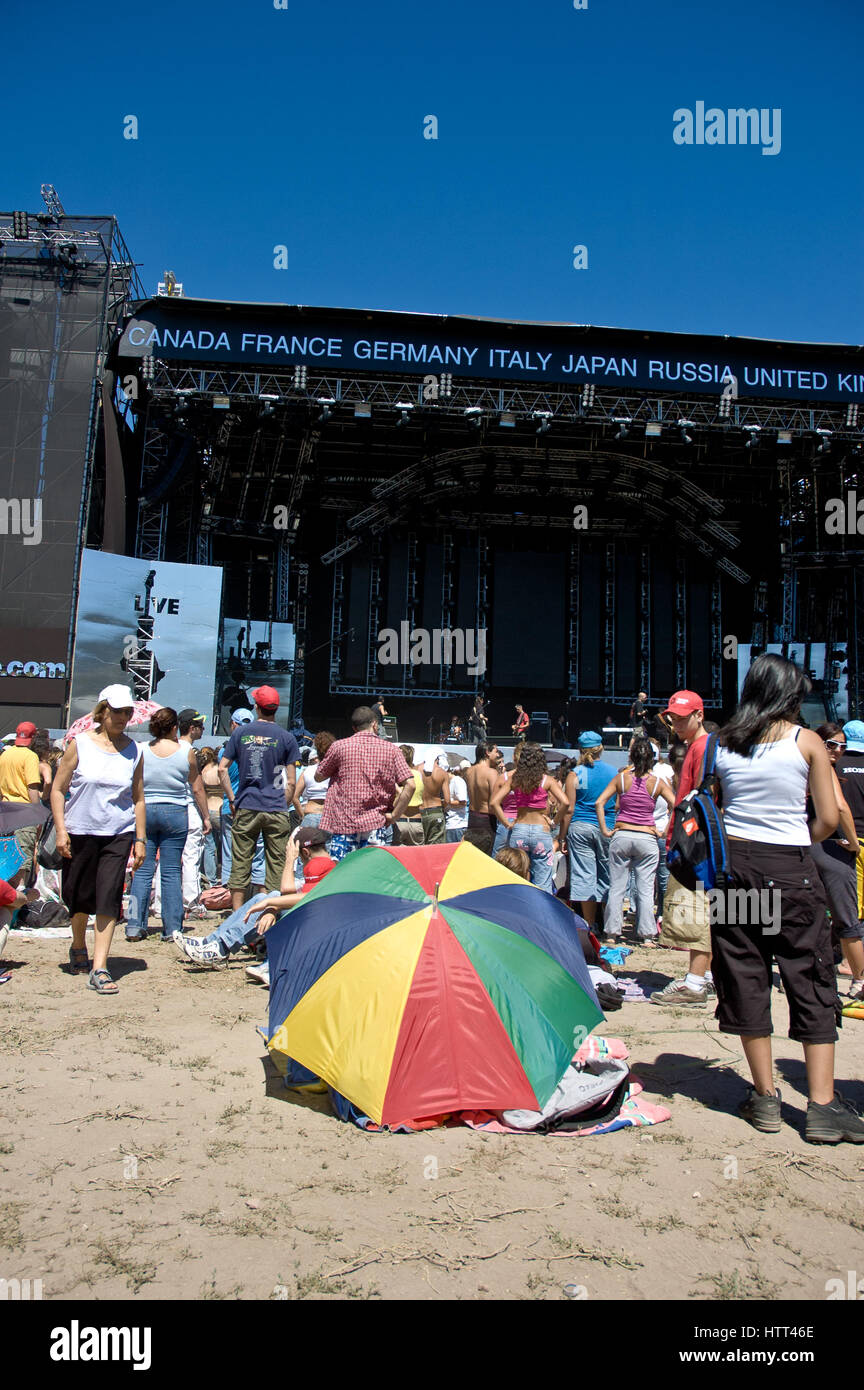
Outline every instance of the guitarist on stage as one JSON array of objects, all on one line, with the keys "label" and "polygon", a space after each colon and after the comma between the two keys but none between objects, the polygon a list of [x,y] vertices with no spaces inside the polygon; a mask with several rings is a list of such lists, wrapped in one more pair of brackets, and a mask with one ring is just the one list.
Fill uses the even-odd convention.
[{"label": "guitarist on stage", "polygon": [[515,736],[517,742],[524,742],[530,722],[529,714],[524,710],[522,705],[517,703],[515,706],[517,717],[516,722],[511,726],[512,732]]}]

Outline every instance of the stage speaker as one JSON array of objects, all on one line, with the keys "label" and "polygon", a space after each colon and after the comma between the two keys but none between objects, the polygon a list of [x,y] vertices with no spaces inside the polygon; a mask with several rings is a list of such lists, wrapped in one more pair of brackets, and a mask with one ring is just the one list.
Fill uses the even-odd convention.
[{"label": "stage speaker", "polygon": [[532,740],[539,743],[551,743],[551,722],[549,713],[545,711],[532,711],[530,718],[529,735]]},{"label": "stage speaker", "polygon": [[395,743],[399,742],[397,723],[396,717],[392,716],[384,716],[383,721],[384,731],[384,735],[387,740]]}]

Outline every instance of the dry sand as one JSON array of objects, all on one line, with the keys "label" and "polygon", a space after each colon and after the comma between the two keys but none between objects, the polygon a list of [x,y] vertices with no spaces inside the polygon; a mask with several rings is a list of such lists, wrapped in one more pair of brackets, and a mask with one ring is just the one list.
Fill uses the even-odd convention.
[{"label": "dry sand", "polygon": [[[68,942],[11,939],[4,956],[13,979],[0,990],[3,1066],[0,1158],[5,1198],[0,1213],[0,1277],[42,1278],[45,1299],[272,1299],[276,1298],[557,1299],[572,1284],[588,1299],[826,1299],[825,1282],[862,1267],[864,1148],[807,1146],[800,1135],[806,1102],[801,1047],[786,1040],[786,1000],[775,990],[776,1066],[785,1122],[779,1136],[759,1135],[734,1114],[746,1075],[736,1040],[718,1034],[712,1011],[661,1010],[648,1004],[627,1004],[596,1031],[624,1039],[647,1096],[672,1110],[669,1123],[592,1138],[492,1136],[454,1128],[408,1136],[368,1135],[331,1117],[325,1096],[300,1099],[281,1085],[255,1027],[266,1022],[267,992],[246,977],[244,954],[217,972],[184,964],[171,944],[117,942],[111,964],[121,992],[101,998],[65,970]],[[838,1047],[837,1084],[863,1109],[864,1021],[845,1021]],[[685,954],[642,950],[629,957],[627,968],[648,990],[685,971]]]}]

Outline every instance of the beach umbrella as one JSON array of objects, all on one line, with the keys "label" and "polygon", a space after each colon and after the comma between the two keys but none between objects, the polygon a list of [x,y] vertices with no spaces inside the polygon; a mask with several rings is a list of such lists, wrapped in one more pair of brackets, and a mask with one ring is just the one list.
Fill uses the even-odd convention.
[{"label": "beach umbrella", "polygon": [[50,809],[42,803],[0,801],[0,836],[8,836],[13,834],[18,830],[31,825],[42,825],[51,815]]},{"label": "beach umbrella", "polygon": [[16,874],[25,862],[25,856],[12,836],[2,836],[0,840],[0,879],[7,881]]},{"label": "beach umbrella", "polygon": [[[138,726],[149,722],[152,717],[162,706],[157,702],[150,700],[135,701],[132,716],[128,722],[127,727]],[[68,746],[71,739],[77,735],[93,728],[94,724],[92,714],[88,714],[78,719],[69,729],[64,738],[64,746]]]},{"label": "beach umbrella", "polygon": [[467,1110],[542,1109],[584,1038],[603,1017],[585,963],[572,913],[562,902],[519,878],[472,845],[461,843],[420,847],[368,847],[348,855],[266,933],[271,982],[269,1046],[313,1071],[380,1125]]}]

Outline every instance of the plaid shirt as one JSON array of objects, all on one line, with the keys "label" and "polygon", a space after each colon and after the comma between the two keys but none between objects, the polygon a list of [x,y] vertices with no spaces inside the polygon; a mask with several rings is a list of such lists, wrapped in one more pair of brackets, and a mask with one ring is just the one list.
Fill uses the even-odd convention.
[{"label": "plaid shirt", "polygon": [[409,781],[413,782],[413,774],[398,746],[378,737],[372,732],[362,731],[332,744],[316,769],[322,780],[330,778],[320,825],[321,830],[341,834],[366,833],[384,826],[386,813],[390,811],[398,787]]}]

